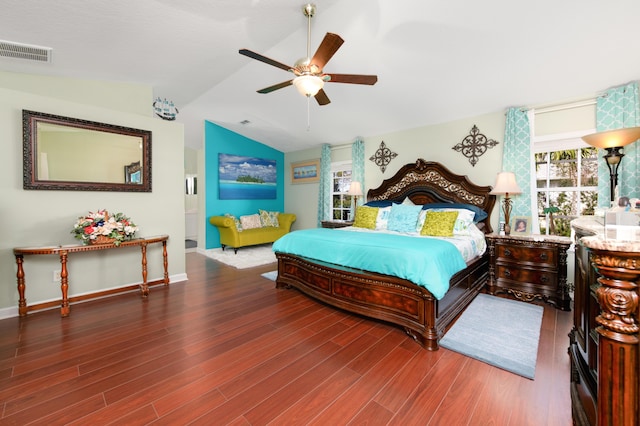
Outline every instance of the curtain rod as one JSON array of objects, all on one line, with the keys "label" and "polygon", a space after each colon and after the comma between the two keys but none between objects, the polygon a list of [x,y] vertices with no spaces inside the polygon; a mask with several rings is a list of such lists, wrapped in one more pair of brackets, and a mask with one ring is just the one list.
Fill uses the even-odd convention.
[{"label": "curtain rod", "polygon": [[538,108],[531,108],[534,112],[534,114],[542,114],[559,111],[577,108],[596,104],[597,100],[596,98],[590,98],[588,99],[574,102],[565,104],[561,104],[544,107]]},{"label": "curtain rod", "polygon": [[352,147],[352,143],[347,143],[349,144],[344,144],[340,145],[332,146],[330,148],[331,151],[336,150],[348,148],[350,148]]}]

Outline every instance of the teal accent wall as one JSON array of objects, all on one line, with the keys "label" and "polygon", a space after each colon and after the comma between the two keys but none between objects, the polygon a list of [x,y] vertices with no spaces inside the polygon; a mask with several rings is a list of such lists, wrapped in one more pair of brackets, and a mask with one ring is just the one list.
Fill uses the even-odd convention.
[{"label": "teal accent wall", "polygon": [[[212,216],[228,213],[237,217],[244,215],[258,213],[259,209],[284,212],[284,153],[269,147],[261,143],[243,136],[210,122],[205,121],[205,155],[206,195],[205,199],[206,229],[206,249],[220,247],[218,229],[209,223],[208,218]],[[220,200],[218,185],[218,153],[247,156],[275,160],[277,171],[277,192],[276,199]]]}]

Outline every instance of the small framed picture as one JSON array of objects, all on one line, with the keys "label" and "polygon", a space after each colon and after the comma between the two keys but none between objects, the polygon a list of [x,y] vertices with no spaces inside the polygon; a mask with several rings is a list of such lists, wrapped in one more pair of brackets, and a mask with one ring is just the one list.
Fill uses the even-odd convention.
[{"label": "small framed picture", "polygon": [[319,182],[320,174],[320,159],[312,159],[314,160],[302,161],[304,162],[291,163],[291,184],[308,183],[312,183]]},{"label": "small framed picture", "polygon": [[531,218],[526,216],[515,216],[512,220],[511,229],[511,233],[518,234],[530,234]]}]

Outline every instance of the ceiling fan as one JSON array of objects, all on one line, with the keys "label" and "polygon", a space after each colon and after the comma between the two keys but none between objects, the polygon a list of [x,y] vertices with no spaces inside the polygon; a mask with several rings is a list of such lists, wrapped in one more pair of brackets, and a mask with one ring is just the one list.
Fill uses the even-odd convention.
[{"label": "ceiling fan", "polygon": [[328,105],[330,101],[323,89],[325,82],[373,85],[377,82],[377,75],[367,75],[324,73],[323,68],[344,42],[338,34],[327,33],[314,55],[310,56],[311,19],[316,11],[316,5],[307,3],[303,8],[303,13],[308,19],[307,52],[307,56],[296,61],[293,67],[287,65],[246,49],[240,49],[239,53],[246,56],[293,73],[296,77],[290,80],[267,87],[256,92],[264,94],[293,85],[302,95],[315,98],[319,105]]}]

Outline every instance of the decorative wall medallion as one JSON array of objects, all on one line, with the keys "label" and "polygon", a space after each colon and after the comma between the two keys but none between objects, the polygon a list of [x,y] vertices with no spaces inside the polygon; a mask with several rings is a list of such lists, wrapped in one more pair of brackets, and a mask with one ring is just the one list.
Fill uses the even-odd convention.
[{"label": "decorative wall medallion", "polygon": [[382,173],[384,173],[388,164],[389,164],[391,160],[397,156],[397,153],[392,152],[390,149],[386,147],[384,141],[382,141],[378,149],[373,156],[370,157],[370,160],[380,167]]},{"label": "decorative wall medallion", "polygon": [[175,120],[177,115],[179,112],[172,101],[168,101],[167,99],[162,100],[158,97],[153,103],[154,113],[159,117],[165,120],[171,121]]},{"label": "decorative wall medallion", "polygon": [[472,166],[475,166],[478,161],[479,157],[483,155],[490,148],[496,146],[499,142],[492,139],[487,139],[487,137],[479,132],[479,130],[475,124],[468,135],[459,143],[452,148],[453,149],[461,153],[468,158]]}]

